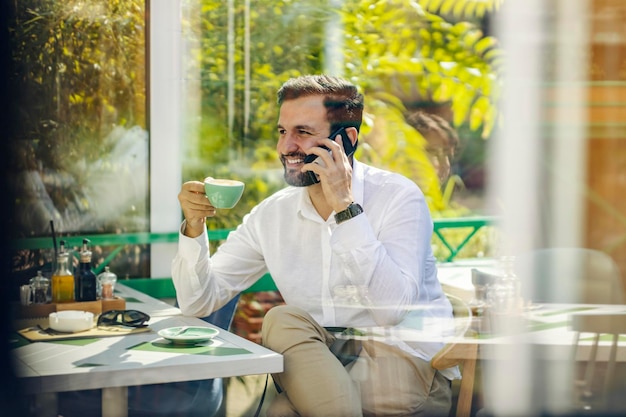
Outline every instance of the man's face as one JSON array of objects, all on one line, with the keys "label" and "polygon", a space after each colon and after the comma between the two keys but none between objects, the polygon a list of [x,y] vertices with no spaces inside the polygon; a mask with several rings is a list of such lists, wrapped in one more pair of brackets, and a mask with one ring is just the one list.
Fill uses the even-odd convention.
[{"label": "man's face", "polygon": [[280,109],[278,124],[279,139],[277,145],[277,151],[284,168],[284,176],[288,185],[303,187],[315,184],[306,172],[299,172],[306,156],[305,150],[313,146],[319,146],[319,141],[329,137],[330,125],[327,120],[326,109],[323,104],[323,96],[308,96],[290,100],[284,101]]}]

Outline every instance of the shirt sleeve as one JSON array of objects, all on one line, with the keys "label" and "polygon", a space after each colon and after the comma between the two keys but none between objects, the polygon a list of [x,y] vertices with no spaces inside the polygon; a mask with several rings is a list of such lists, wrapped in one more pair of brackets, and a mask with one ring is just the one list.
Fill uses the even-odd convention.
[{"label": "shirt sleeve", "polygon": [[182,232],[185,226],[184,222],[179,232],[178,250],[173,260],[171,269],[173,282],[176,290],[178,304],[183,314],[199,317],[207,316],[224,305],[235,296],[258,280],[266,271],[263,260],[250,242],[253,240],[244,223],[227,237],[228,245],[223,245],[227,250],[219,249],[212,257],[209,248],[209,239],[206,230],[200,236],[193,238],[185,236]]},{"label": "shirt sleeve", "polygon": [[[410,307],[428,300],[428,281],[427,276],[428,264],[434,261],[430,244],[433,229],[431,217],[423,195],[417,187],[403,187],[388,195],[384,202],[384,208],[377,202],[378,206],[372,211],[382,218],[371,219],[366,208],[365,213],[334,227],[331,238],[333,253],[339,258],[343,275],[366,295],[365,303],[375,307],[369,310],[378,325],[392,325],[400,322]],[[372,222],[378,222],[377,233],[372,227]]]}]

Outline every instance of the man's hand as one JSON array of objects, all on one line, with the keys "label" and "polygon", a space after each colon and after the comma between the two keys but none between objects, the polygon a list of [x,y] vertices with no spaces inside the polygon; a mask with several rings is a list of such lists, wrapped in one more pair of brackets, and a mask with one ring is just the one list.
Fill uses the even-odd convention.
[{"label": "man's hand", "polygon": [[[336,212],[344,210],[348,205],[354,201],[351,188],[352,182],[352,167],[343,147],[341,136],[339,135],[335,138],[321,140],[317,147],[310,148],[308,152],[312,154],[317,154],[324,164],[312,163],[304,165],[302,169],[303,172],[308,170],[312,171],[319,176],[322,190],[327,204]],[[320,145],[326,146],[331,152],[321,149]]]},{"label": "man's hand", "polygon": [[204,183],[197,181],[190,181],[183,184],[181,190],[178,195],[178,199],[186,222],[186,226],[183,234],[189,237],[194,238],[202,234],[206,227],[206,217],[213,217],[216,213],[216,208],[211,205],[205,194]]}]

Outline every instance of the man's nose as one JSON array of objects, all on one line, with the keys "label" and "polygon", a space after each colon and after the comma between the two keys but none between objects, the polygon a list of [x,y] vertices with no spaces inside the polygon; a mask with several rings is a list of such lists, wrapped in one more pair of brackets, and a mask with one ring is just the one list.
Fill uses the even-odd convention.
[{"label": "man's nose", "polygon": [[302,151],[299,140],[298,140],[296,135],[288,133],[286,133],[283,138],[283,152],[286,153],[292,153],[300,151]]}]

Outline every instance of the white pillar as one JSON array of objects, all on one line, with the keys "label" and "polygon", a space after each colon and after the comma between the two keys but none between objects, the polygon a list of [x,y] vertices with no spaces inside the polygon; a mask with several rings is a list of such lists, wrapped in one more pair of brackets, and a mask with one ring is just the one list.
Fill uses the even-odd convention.
[{"label": "white pillar", "polygon": [[[180,0],[150,0],[149,26],[150,54],[150,228],[151,232],[170,232],[178,230],[181,219],[181,213],[177,198],[182,181],[181,158],[181,114],[180,110],[181,100],[181,18],[180,14],[181,6]],[[171,273],[171,262],[176,250],[176,244],[153,244],[151,248],[151,277],[169,277]]]}]

